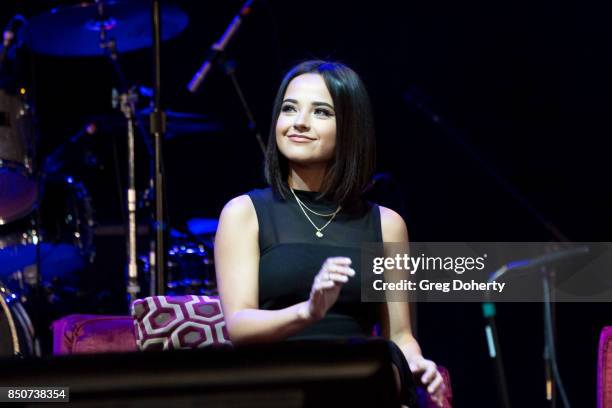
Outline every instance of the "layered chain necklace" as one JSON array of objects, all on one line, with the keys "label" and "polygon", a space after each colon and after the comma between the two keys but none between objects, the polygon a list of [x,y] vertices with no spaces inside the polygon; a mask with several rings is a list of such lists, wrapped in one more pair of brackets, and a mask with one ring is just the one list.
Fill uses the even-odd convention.
[{"label": "layered chain necklace", "polygon": [[[336,216],[341,210],[343,206],[339,206],[334,212],[327,214],[323,214],[315,211],[306,206],[299,198],[291,186],[290,189],[300,208],[307,219],[310,223],[316,230],[315,235],[319,238],[321,238],[325,235],[321,232],[331,223]],[[312,220],[306,211],[319,216],[324,217],[331,217],[322,227],[318,227]]]}]

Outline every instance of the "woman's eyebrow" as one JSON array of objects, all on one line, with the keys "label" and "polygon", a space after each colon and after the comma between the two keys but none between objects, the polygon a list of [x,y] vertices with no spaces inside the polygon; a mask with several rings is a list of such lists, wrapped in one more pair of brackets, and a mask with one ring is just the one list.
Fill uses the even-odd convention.
[{"label": "woman's eyebrow", "polygon": [[[332,109],[334,109],[334,107],[328,103],[320,101],[311,102],[313,106],[326,106]],[[298,104],[297,100],[288,98],[288,99],[283,100],[283,103],[287,102],[291,103]]]},{"label": "woman's eyebrow", "polygon": [[334,109],[335,108],[331,105],[325,102],[313,102],[312,105],[315,106],[326,106],[332,109]]}]

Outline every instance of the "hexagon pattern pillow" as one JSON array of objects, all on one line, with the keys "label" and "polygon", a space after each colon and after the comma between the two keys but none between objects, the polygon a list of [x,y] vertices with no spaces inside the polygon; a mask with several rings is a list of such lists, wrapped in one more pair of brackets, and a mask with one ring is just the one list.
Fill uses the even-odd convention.
[{"label": "hexagon pattern pillow", "polygon": [[189,295],[185,296],[153,296],[137,300],[133,303],[131,308],[137,336],[137,345],[140,350],[166,350],[199,348],[217,344],[230,344],[220,302],[217,297]]}]

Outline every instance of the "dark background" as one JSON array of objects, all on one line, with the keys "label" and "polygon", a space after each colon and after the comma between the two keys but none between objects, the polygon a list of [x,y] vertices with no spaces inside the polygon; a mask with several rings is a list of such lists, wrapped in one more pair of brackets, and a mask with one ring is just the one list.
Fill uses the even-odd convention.
[{"label": "dark background", "polygon": [[[380,187],[387,192],[383,201],[404,215],[413,241],[546,241],[564,238],[575,241],[609,241],[611,200],[609,191],[610,155],[607,140],[610,136],[612,50],[611,5],[594,1],[435,1],[421,2],[259,2],[227,51],[237,64],[236,73],[264,136],[268,133],[272,100],[283,72],[298,61],[312,57],[342,60],[361,74],[372,96],[378,139],[378,170],[393,177]],[[241,5],[240,1],[197,2],[177,1],[190,17],[188,28],[178,37],[163,44],[163,108],[205,114],[224,126],[221,131],[176,136],[165,141],[164,153],[170,226],[180,229],[192,217],[216,217],[227,200],[262,184],[262,156],[228,78],[217,67],[197,95],[188,94],[185,85]],[[30,54],[41,133],[39,157],[47,155],[92,118],[107,126],[70,152],[66,170],[85,182],[91,193],[99,226],[123,223],[112,146],[116,144],[120,182],[125,184],[124,133],[110,103],[111,88],[118,83],[108,62],[102,58],[62,58]],[[493,368],[488,359],[479,304],[418,304],[418,337],[425,355],[450,369],[456,407],[497,407]],[[498,321],[513,406],[545,407],[542,361],[543,335],[542,304],[500,304]],[[596,354],[599,330],[612,320],[610,304],[558,304],[557,308],[558,354],[561,373],[571,402],[579,407],[595,406]],[[120,237],[97,237],[98,255],[92,279],[109,293],[108,311],[124,313],[123,286],[124,243]],[[152,86],[151,50],[121,54],[121,62],[131,82]],[[28,18],[64,2],[3,2],[0,24],[18,10]],[[138,144],[138,184],[144,189],[148,164],[142,143]],[[89,153],[100,159],[97,167],[85,166],[81,159]]]}]

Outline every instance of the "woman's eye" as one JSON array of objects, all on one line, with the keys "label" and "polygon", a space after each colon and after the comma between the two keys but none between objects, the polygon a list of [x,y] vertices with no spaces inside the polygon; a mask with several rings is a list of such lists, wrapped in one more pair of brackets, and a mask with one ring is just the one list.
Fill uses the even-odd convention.
[{"label": "woman's eye", "polygon": [[326,109],[318,108],[314,110],[315,115],[329,117],[333,116],[333,113]]},{"label": "woman's eye", "polygon": [[282,112],[295,112],[296,110],[294,106],[290,105],[283,105],[281,109]]}]

